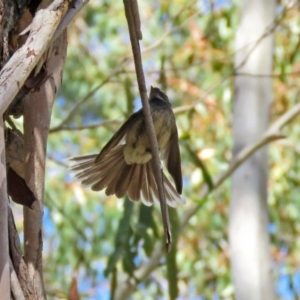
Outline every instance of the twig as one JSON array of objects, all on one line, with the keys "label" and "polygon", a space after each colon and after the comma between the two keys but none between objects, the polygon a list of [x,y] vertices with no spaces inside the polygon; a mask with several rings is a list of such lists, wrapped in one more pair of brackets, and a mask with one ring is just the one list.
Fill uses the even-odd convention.
[{"label": "twig", "polygon": [[71,227],[80,239],[82,239],[85,244],[89,241],[84,230],[84,228],[88,227],[90,222],[86,221],[85,226],[82,226],[77,223],[77,219],[73,215],[67,214],[64,207],[59,200],[56,200],[56,198],[52,197],[50,193],[47,193],[46,201],[47,207],[49,207],[51,211],[53,211],[57,210],[63,217],[66,223],[70,224]]},{"label": "twig", "polygon": [[233,71],[232,76],[241,76],[254,77],[259,78],[257,77],[266,78],[276,78],[286,76],[300,75],[300,71],[293,71],[295,72],[279,73],[262,74],[256,73],[258,74],[253,73],[241,72],[234,72]]},{"label": "twig", "polygon": [[132,0],[124,0],[125,13],[128,24],[129,31],[137,78],[139,89],[140,95],[142,100],[143,110],[145,121],[147,133],[149,137],[152,155],[153,155],[155,179],[158,187],[163,224],[166,241],[166,251],[169,252],[171,248],[171,233],[170,231],[168,211],[166,201],[163,184],[162,172],[157,141],[152,118],[149,105],[145,80],[142,64],[141,52],[138,38],[136,34],[137,31],[140,31],[140,28],[136,28],[136,24],[138,24],[139,14],[137,5],[136,1]]},{"label": "twig", "polygon": [[[101,121],[97,123],[84,125],[74,127],[66,126],[61,126],[61,124],[52,128],[50,128],[49,133],[54,133],[60,131],[77,131],[89,129],[94,129],[102,126],[106,126],[114,124],[121,124],[126,120],[119,119],[115,119],[117,120],[107,120]],[[193,110],[195,107],[195,105],[188,105],[179,107],[173,109],[174,114],[179,114],[184,113],[184,112]]]},{"label": "twig", "polygon": [[[143,48],[141,51],[143,54],[147,52],[151,51],[159,46],[163,43],[168,36],[182,28],[184,24],[185,24],[197,16],[201,11],[202,10],[198,10],[190,16],[188,17],[184,20],[178,25],[173,27],[173,26],[175,22],[170,21],[172,22],[167,23],[167,27],[165,31],[159,39],[150,46],[146,48]],[[183,12],[194,5],[197,1],[193,0],[188,3],[188,2],[173,16],[172,17],[173,20],[177,19]]]},{"label": "twig", "polygon": [[[272,141],[279,139],[284,138],[284,135],[280,133],[280,129],[292,121],[300,112],[300,103],[299,103],[284,114],[272,124],[262,137],[255,142],[247,146],[238,153],[226,171],[214,178],[214,189],[210,191],[206,183],[201,190],[199,196],[200,199],[206,199],[210,193],[216,189],[244,162],[255,152]],[[135,289],[136,283],[141,281],[145,278],[158,266],[162,256],[163,256],[163,248],[159,245],[153,252],[147,263],[134,272],[134,277],[137,281],[128,283],[129,281],[125,279],[124,282],[118,284],[118,289],[116,292],[115,300],[124,299]],[[185,211],[180,220],[180,230],[183,230],[190,220],[202,206],[206,200],[193,204]]]},{"label": "twig", "polygon": [[[114,124],[121,124],[126,120],[119,119],[115,119],[117,120],[107,120],[101,121],[97,123],[90,124],[73,127],[67,126],[61,126],[61,124],[52,128],[50,128],[49,133],[54,133],[60,131],[79,131],[89,129],[94,129],[102,126],[106,126]],[[184,105],[186,106],[177,107],[173,109],[173,113],[176,114],[180,114],[195,109],[195,105]]]},{"label": "twig", "polygon": [[[250,56],[255,50],[263,40],[265,38],[271,34],[272,33],[273,33],[276,28],[280,23],[286,14],[288,10],[292,9],[296,4],[288,8],[286,8],[282,11],[280,15],[276,17],[274,21],[268,26],[263,34],[256,40],[247,44],[246,44],[236,51],[238,51],[247,48],[249,49],[248,53],[246,54],[244,58],[239,65],[235,67],[235,71],[241,68],[247,63],[248,59]],[[252,45],[254,42],[254,44],[251,48],[251,43]]]},{"label": "twig", "polygon": [[110,82],[111,78],[115,76],[120,73],[120,69],[124,64],[124,63],[128,60],[124,59],[109,76],[105,78],[102,82],[93,89],[79,101],[75,104],[66,117],[62,120],[60,124],[50,129],[51,134],[52,133],[61,130],[65,130],[65,129],[64,125],[69,122],[76,113],[79,107],[84,103],[101,88],[106,84]]},{"label": "twig", "polygon": [[122,123],[122,120],[104,120],[106,121],[101,121],[97,123],[84,125],[75,127],[71,127],[69,126],[67,127],[59,125],[52,128],[50,128],[49,133],[54,133],[58,131],[75,131],[79,130],[92,129],[113,124],[118,124]]},{"label": "twig", "polygon": [[[286,137],[280,133],[275,133],[271,132],[273,133],[267,134],[260,139],[256,142],[248,146],[241,150],[235,158],[230,165],[228,169],[218,176],[215,177],[213,181],[213,190],[219,187],[240,165],[254,153],[261,148],[272,141],[284,138]],[[180,221],[180,228],[185,227],[192,216],[200,209],[201,205],[195,204],[188,209],[183,215]],[[206,198],[210,194],[209,185],[205,184],[199,194],[199,198],[202,199]],[[200,203],[203,204],[203,202]]]}]

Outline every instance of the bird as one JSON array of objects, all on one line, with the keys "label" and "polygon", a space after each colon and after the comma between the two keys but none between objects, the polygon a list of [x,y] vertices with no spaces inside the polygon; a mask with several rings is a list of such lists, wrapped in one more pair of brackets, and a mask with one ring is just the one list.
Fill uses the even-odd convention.
[{"label": "bird", "polygon": [[[118,129],[99,154],[93,154],[69,158],[72,162],[71,170],[74,174],[75,178],[84,186],[89,187],[94,191],[100,191],[104,189],[107,196],[114,195],[119,198],[123,197],[127,194],[128,198],[133,201],[137,201],[141,200],[145,205],[150,206],[155,202],[159,202],[158,190],[154,175],[154,169],[150,143],[146,129],[144,114],[142,108],[129,117],[122,126]],[[181,196],[182,192],[182,177],[180,151],[178,140],[178,132],[175,118],[170,101],[166,94],[156,87],[151,87],[149,101],[150,108],[159,149],[160,159],[164,164],[174,181],[175,187],[163,171],[162,171],[164,188],[167,204],[172,207],[176,207],[178,203],[186,203],[185,199]]]}]

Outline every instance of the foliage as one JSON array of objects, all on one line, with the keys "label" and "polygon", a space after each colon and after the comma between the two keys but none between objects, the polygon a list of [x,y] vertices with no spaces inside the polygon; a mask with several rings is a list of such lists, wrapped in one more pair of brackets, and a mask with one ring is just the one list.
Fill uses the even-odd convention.
[{"label": "foliage", "polygon": [[[66,298],[73,277],[77,277],[80,291],[84,299],[108,299],[117,279],[122,280],[128,275],[134,278],[134,270],[145,263],[155,247],[161,243],[163,235],[162,224],[158,205],[148,208],[128,200],[105,196],[104,192],[94,193],[74,182],[65,166],[64,159],[74,155],[99,152],[123,120],[140,106],[127,28],[122,1],[110,2],[102,0],[90,2],[70,27],[68,53],[62,87],[53,112],[52,121],[53,130],[49,136],[46,193],[44,259],[46,285],[49,299]],[[143,35],[141,46],[143,50],[143,62],[148,86],[161,86],[171,100],[174,108],[178,108],[177,117],[180,139],[184,180],[184,195],[187,200],[187,205],[170,210],[176,250],[143,282],[139,283],[137,292],[132,295],[132,299],[150,299],[167,298],[168,292],[173,300],[179,294],[181,298],[198,299],[233,299],[233,288],[230,277],[227,231],[230,186],[228,180],[207,199],[199,199],[198,194],[203,184],[222,171],[230,164],[232,143],[231,132],[231,103],[233,92],[233,45],[239,13],[235,2],[227,1],[162,1],[139,1]],[[269,198],[271,250],[278,294],[284,299],[288,299],[289,293],[300,293],[298,281],[299,255],[300,210],[299,181],[300,166],[298,141],[300,132],[300,127],[296,119],[284,129],[287,139],[273,143],[270,147],[270,165]],[[274,101],[271,112],[272,122],[296,104],[299,91],[299,11],[293,6],[284,8],[282,4],[278,4],[278,25],[275,30],[274,63]],[[178,221],[192,203],[198,203],[201,208],[190,220],[185,229],[177,236]],[[75,112],[69,119],[69,111],[81,101]],[[100,125],[93,128],[87,128],[95,124]],[[167,289],[167,279],[171,285]]]}]

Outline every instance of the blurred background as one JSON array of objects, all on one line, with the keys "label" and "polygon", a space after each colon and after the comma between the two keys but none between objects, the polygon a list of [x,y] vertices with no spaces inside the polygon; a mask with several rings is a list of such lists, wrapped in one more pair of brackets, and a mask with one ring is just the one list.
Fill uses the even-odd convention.
[{"label": "blurred background", "polygon": [[[141,270],[149,260],[155,249],[163,244],[163,231],[159,205],[148,207],[122,199],[106,196],[104,192],[95,193],[75,182],[66,167],[66,158],[91,153],[98,153],[126,118],[141,107],[132,58],[127,25],[122,1],[91,0],[82,10],[68,29],[68,51],[61,89],[54,107],[48,145],[48,155],[46,175],[44,222],[44,276],[48,299],[66,299],[71,291],[78,290],[82,299],[110,299],[122,284],[127,288],[134,279],[136,270]],[[179,133],[186,204],[170,210],[171,224],[173,230],[174,250],[170,256],[161,258],[157,267],[130,292],[130,299],[165,299],[174,297],[178,299],[234,299],[234,289],[230,274],[228,235],[228,215],[230,195],[230,179],[226,181],[205,199],[199,197],[200,189],[228,167],[232,157],[232,112],[234,69],[234,40],[240,17],[239,1],[221,0],[163,1],[139,1],[143,36],[141,46],[148,91],[151,85],[159,87],[167,93],[175,111]],[[270,249],[274,279],[278,298],[287,300],[300,299],[300,191],[299,183],[300,165],[300,124],[297,118],[282,130],[288,138],[273,142],[269,145],[270,165],[268,188]],[[277,2],[274,51],[273,83],[274,97],[271,109],[271,123],[296,104],[300,90],[299,73],[300,18],[297,2],[281,0]],[[178,228],[184,214],[193,205],[198,206],[178,235]],[[22,208],[15,204],[17,230],[22,231]]]}]

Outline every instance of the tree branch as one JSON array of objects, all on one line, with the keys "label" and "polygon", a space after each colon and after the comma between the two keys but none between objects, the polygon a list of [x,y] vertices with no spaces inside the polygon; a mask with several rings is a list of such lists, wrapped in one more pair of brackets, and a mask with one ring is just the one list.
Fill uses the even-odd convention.
[{"label": "tree branch", "polygon": [[87,94],[79,101],[77,102],[69,112],[67,116],[62,120],[60,124],[50,129],[51,133],[62,130],[65,130],[65,124],[69,122],[76,113],[80,106],[83,104],[94,94],[106,84],[110,82],[110,79],[120,73],[120,68],[124,65],[125,61],[124,59],[124,61],[120,63],[116,69],[106,78],[98,85]]},{"label": "tree branch", "polygon": [[[104,126],[115,124],[122,124],[125,120],[120,119],[112,120],[107,120],[101,121],[97,123],[90,124],[78,126],[76,127],[64,126],[65,122],[66,119],[69,118],[69,114],[68,117],[62,121],[59,125],[50,128],[49,133],[54,133],[60,131],[78,131],[88,129],[94,129],[99,127]],[[175,115],[178,114],[184,113],[184,112],[193,110],[195,107],[195,105],[187,105],[185,106],[177,107],[172,110]],[[75,105],[72,110],[74,109],[76,105]],[[79,107],[76,107],[76,111],[77,109]]]},{"label": "tree branch", "polygon": [[59,125],[52,128],[50,128],[49,133],[54,133],[60,131],[78,131],[88,129],[92,129],[113,124],[121,124],[122,122],[122,120],[104,120],[106,121],[101,121],[97,123],[84,125],[75,127],[67,127]]},{"label": "tree branch", "polygon": [[48,49],[55,31],[66,11],[68,7],[68,2],[63,0],[55,0],[48,9],[43,9],[37,12],[33,20],[31,27],[31,31],[24,45],[16,51],[0,72],[0,116],[2,116],[30,74],[39,61],[44,52]]},{"label": "tree branch", "polygon": [[[124,0],[125,13],[128,24],[129,31],[137,78],[139,89],[140,94],[142,102],[145,121],[147,133],[150,141],[151,150],[153,157],[155,178],[158,189],[161,210],[163,222],[164,231],[166,240],[166,251],[169,252],[171,248],[171,234],[169,226],[169,218],[166,200],[164,191],[161,165],[159,155],[158,145],[157,141],[149,104],[146,87],[145,78],[143,70],[141,53],[140,49],[139,40],[137,34],[141,32],[139,21],[139,12],[137,4],[137,0]],[[139,36],[141,37],[141,33]]]},{"label": "tree branch", "polygon": [[34,296],[39,299],[45,299],[45,293],[43,283],[42,260],[42,222],[43,210],[44,188],[46,150],[47,140],[51,117],[52,108],[55,98],[55,96],[61,82],[67,46],[67,36],[65,31],[56,41],[52,47],[52,51],[47,62],[47,79],[39,90],[26,96],[24,100],[24,138],[25,152],[27,155],[25,163],[25,181],[38,200],[33,205],[33,209],[24,208],[24,231],[25,259],[28,265],[29,279],[33,283]]}]

